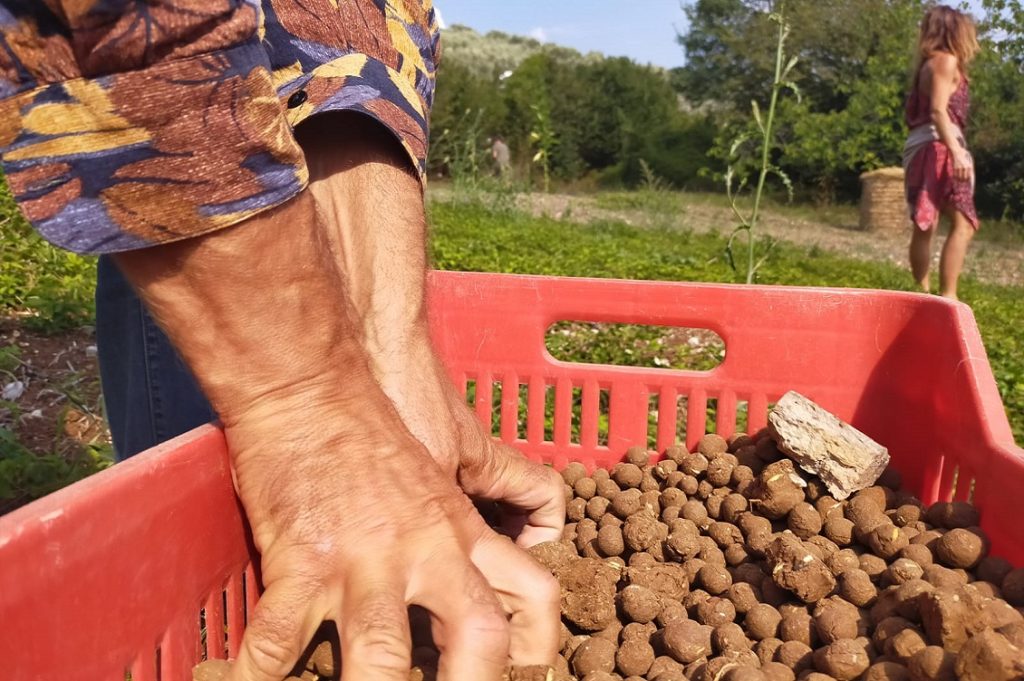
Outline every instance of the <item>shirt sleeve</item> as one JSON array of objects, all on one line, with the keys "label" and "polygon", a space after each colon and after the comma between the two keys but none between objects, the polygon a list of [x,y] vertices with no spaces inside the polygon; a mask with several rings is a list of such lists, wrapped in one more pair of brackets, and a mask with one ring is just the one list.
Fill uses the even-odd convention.
[{"label": "shirt sleeve", "polygon": [[0,151],[8,183],[25,216],[44,237],[55,245],[84,254],[125,251],[198,235],[229,226],[286,201],[305,187],[307,170],[276,90],[271,62],[260,40],[261,7],[255,0],[171,0],[162,3],[52,0],[43,3],[0,0]]}]

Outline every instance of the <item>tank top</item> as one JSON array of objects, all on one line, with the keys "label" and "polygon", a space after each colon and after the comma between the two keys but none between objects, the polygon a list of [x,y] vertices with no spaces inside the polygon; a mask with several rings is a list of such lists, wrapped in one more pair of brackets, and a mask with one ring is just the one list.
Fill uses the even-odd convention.
[{"label": "tank top", "polygon": [[[931,110],[930,97],[921,94],[919,84],[921,69],[919,69],[914,81],[913,88],[906,102],[905,119],[909,129],[931,123]],[[961,72],[960,83],[949,99],[947,111],[953,123],[965,132],[968,121],[969,109],[969,86],[967,77]]]}]

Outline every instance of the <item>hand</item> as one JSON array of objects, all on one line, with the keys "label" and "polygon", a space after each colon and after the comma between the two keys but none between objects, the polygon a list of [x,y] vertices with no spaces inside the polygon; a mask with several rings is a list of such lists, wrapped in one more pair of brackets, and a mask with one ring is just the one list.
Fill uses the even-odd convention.
[{"label": "hand", "polygon": [[470,497],[500,502],[503,510],[502,527],[522,547],[560,539],[565,519],[564,481],[552,468],[530,461],[517,450],[491,437],[450,381],[426,340],[413,343],[413,350],[370,355],[379,381],[411,433],[423,444],[444,471],[458,480],[460,486]]},{"label": "hand", "polygon": [[351,407],[319,399],[312,403],[306,397],[279,399],[226,428],[239,494],[251,523],[255,543],[260,553],[265,591],[249,621],[232,678],[238,681],[278,681],[289,673],[322,620],[338,623],[343,681],[406,681],[411,663],[411,641],[407,612],[409,605],[420,605],[431,613],[434,639],[441,653],[438,679],[498,680],[509,665],[551,664],[558,649],[558,588],[552,577],[508,540],[487,528],[468,500],[400,424],[394,412],[366,400],[357,416]]},{"label": "hand", "polygon": [[953,170],[954,178],[959,181],[971,181],[974,173],[973,160],[970,154],[966,149],[960,148],[956,148],[953,152]]}]

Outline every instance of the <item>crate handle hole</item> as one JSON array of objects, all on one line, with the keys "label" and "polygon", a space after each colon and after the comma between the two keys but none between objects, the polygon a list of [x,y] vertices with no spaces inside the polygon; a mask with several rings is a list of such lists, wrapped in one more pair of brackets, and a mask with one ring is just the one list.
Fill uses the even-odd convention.
[{"label": "crate handle hole", "polygon": [[560,321],[551,325],[545,332],[545,348],[558,361],[586,364],[595,364],[702,372],[712,371],[724,361],[726,350],[725,342],[717,332],[704,328],[698,328],[584,321]]}]

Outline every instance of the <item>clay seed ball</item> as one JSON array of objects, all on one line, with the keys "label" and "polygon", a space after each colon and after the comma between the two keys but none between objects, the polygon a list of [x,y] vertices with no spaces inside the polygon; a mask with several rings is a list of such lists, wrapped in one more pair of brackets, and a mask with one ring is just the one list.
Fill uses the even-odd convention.
[{"label": "clay seed ball", "polygon": [[730,601],[723,598],[711,597],[706,600],[698,604],[696,610],[696,618],[698,622],[712,627],[716,627],[734,621],[736,617],[736,612],[734,607]]},{"label": "clay seed ball", "polygon": [[580,498],[575,498],[566,505],[566,513],[567,519],[573,522],[579,522],[585,517],[587,500]]},{"label": "clay seed ball", "polygon": [[1013,569],[1012,565],[1005,559],[1001,557],[987,556],[980,561],[976,570],[978,579],[984,581],[991,583],[997,587],[1001,587],[1004,579]]},{"label": "clay seed ball", "polygon": [[624,461],[630,464],[640,467],[648,464],[650,457],[648,450],[644,447],[640,446],[634,446],[627,449],[624,455]]},{"label": "clay seed ball", "polygon": [[620,463],[613,468],[611,474],[611,479],[617,483],[621,489],[632,488],[638,488],[643,478],[643,473],[640,467],[631,463]]},{"label": "clay seed ball", "polygon": [[573,491],[576,496],[585,500],[590,500],[597,492],[597,484],[592,478],[586,477],[577,479],[573,486]]},{"label": "clay seed ball", "polygon": [[831,517],[824,523],[822,528],[823,532],[826,537],[840,546],[848,546],[853,540],[853,535],[854,523],[846,518],[840,517]]},{"label": "clay seed ball", "polygon": [[644,551],[654,546],[659,540],[660,533],[658,521],[652,515],[637,513],[628,517],[623,526],[623,535],[627,546],[634,551]]},{"label": "clay seed ball", "polygon": [[757,642],[754,647],[755,653],[761,662],[762,667],[768,663],[776,660],[776,654],[779,648],[784,644],[782,640],[775,638],[768,638]]},{"label": "clay seed ball", "polygon": [[897,508],[891,515],[893,522],[899,526],[903,527],[914,524],[921,519],[922,515],[921,508],[914,504],[904,504]]},{"label": "clay seed ball", "polygon": [[708,593],[716,596],[721,594],[727,590],[732,584],[732,578],[730,573],[726,569],[716,565],[706,565],[699,570],[698,578],[702,586]]},{"label": "clay seed ball", "polygon": [[737,613],[742,614],[748,613],[751,609],[758,604],[760,595],[751,584],[744,582],[735,583],[735,577],[731,576],[734,582],[726,591],[725,596],[733,605]]},{"label": "clay seed ball", "polygon": [[744,539],[742,532],[738,527],[729,522],[715,521],[708,528],[707,534],[719,547],[724,548],[735,543],[742,543]]},{"label": "clay seed ball", "polygon": [[578,556],[573,546],[567,542],[561,541],[550,541],[535,545],[527,550],[529,554],[549,571],[553,573],[560,568],[577,560]]},{"label": "clay seed ball", "polygon": [[600,552],[606,557],[617,556],[621,556],[625,550],[625,546],[622,532],[618,527],[609,524],[604,526],[599,529],[597,539],[597,545]]},{"label": "clay seed ball", "polygon": [[796,677],[792,670],[778,662],[770,661],[761,665],[761,672],[767,681],[795,681]]},{"label": "clay seed ball", "polygon": [[927,547],[921,544],[915,544],[911,539],[911,544],[901,550],[899,554],[900,558],[905,558],[911,560],[923,569],[933,563],[933,554]]},{"label": "clay seed ball", "polygon": [[870,577],[866,572],[858,568],[852,568],[845,571],[839,576],[838,583],[840,596],[857,607],[866,607],[871,605],[877,597],[877,589]]},{"label": "clay seed ball", "polygon": [[805,643],[798,641],[786,641],[776,650],[775,657],[775,661],[780,662],[794,671],[798,676],[803,672],[814,668],[813,650]]},{"label": "clay seed ball", "polygon": [[709,460],[728,451],[728,444],[726,440],[717,434],[711,433],[704,435],[699,441],[697,447],[697,451],[707,457]]},{"label": "clay seed ball", "polygon": [[601,638],[591,637],[578,646],[572,656],[570,664],[574,673],[580,677],[585,677],[592,672],[602,672],[611,673],[615,668],[616,646],[614,642]]},{"label": "clay seed ball", "polygon": [[659,501],[660,505],[664,508],[673,507],[682,507],[687,501],[685,493],[676,488],[668,488],[660,492]]},{"label": "clay seed ball", "polygon": [[870,661],[866,652],[857,642],[847,639],[842,639],[817,650],[814,654],[814,663],[818,671],[831,676],[838,681],[851,681],[861,676],[869,667]]},{"label": "clay seed ball", "polygon": [[783,616],[773,607],[765,603],[758,603],[748,610],[744,619],[744,625],[747,635],[751,638],[758,641],[776,637]]},{"label": "clay seed ball", "polygon": [[891,661],[878,661],[869,667],[860,681],[911,681],[909,670],[904,665]]},{"label": "clay seed ball", "polygon": [[887,521],[866,533],[866,543],[876,555],[885,560],[889,560],[896,556],[900,551],[910,543],[905,530]]},{"label": "clay seed ball", "polygon": [[586,512],[586,516],[597,522],[604,516],[607,511],[610,501],[604,497],[596,496],[587,501]]},{"label": "clay seed ball", "polygon": [[899,558],[890,565],[881,576],[882,582],[885,586],[902,584],[913,579],[922,579],[924,573],[923,568],[915,562],[906,558]]},{"label": "clay seed ball", "polygon": [[966,528],[968,527],[977,526],[980,518],[978,511],[974,506],[966,502],[958,501],[954,501],[939,507],[940,511],[937,524],[948,529]]},{"label": "clay seed ball", "polygon": [[667,625],[661,633],[661,641],[666,653],[681,664],[689,664],[711,654],[712,650],[711,638],[712,628],[698,623],[692,620],[678,620]]},{"label": "clay seed ball", "polygon": [[1024,606],[1024,568],[1019,568],[1013,570],[1006,574],[1001,585],[1001,591],[1004,599],[1012,605],[1019,607]]},{"label": "clay seed ball", "polygon": [[647,673],[655,659],[655,653],[653,648],[646,639],[634,638],[623,642],[616,653],[615,662],[619,672],[626,676],[641,676]]},{"label": "clay seed ball", "polygon": [[624,520],[639,511],[641,507],[641,497],[642,493],[637,489],[629,489],[616,493],[611,499],[610,510],[618,517]]},{"label": "clay seed ball", "polygon": [[789,530],[802,539],[808,539],[813,536],[818,534],[822,528],[822,522],[819,513],[808,503],[804,502],[800,502],[790,511],[787,520],[787,526]]},{"label": "clay seed ball", "polygon": [[924,681],[955,681],[955,654],[948,652],[937,646],[928,646],[911,657],[907,664],[912,681],[920,679]]},{"label": "clay seed ball", "polygon": [[619,601],[622,612],[630,621],[645,624],[654,620],[661,610],[662,606],[660,597],[651,590],[645,587],[632,584],[623,589],[619,594]]},{"label": "clay seed ball", "polygon": [[680,517],[689,520],[699,527],[706,527],[709,521],[709,517],[705,505],[697,500],[692,499],[687,501],[681,506]]},{"label": "clay seed ball", "polygon": [[597,480],[597,495],[601,496],[607,499],[611,500],[620,490],[619,486],[611,479],[604,479],[602,480]]},{"label": "clay seed ball", "polygon": [[712,633],[712,645],[714,650],[719,654],[725,654],[733,651],[750,650],[751,646],[750,642],[739,625],[735,623],[727,623],[714,629]]},{"label": "clay seed ball", "polygon": [[935,551],[936,557],[944,564],[953,568],[971,569],[980,561],[984,554],[984,542],[977,534],[966,529],[956,528],[946,533],[936,542]]},{"label": "clay seed ball", "polygon": [[815,609],[814,616],[814,625],[819,639],[822,643],[829,644],[842,639],[853,639],[857,637],[859,626],[859,613],[856,606],[840,598],[829,597],[819,602]]},{"label": "clay seed ball", "polygon": [[909,660],[914,654],[923,649],[928,645],[924,637],[920,632],[913,628],[908,627],[888,639],[885,649],[886,654],[891,656],[902,662]]},{"label": "clay seed ball", "polygon": [[585,466],[581,463],[577,462],[569,462],[562,471],[561,474],[566,485],[574,486],[577,481],[588,476]]}]

